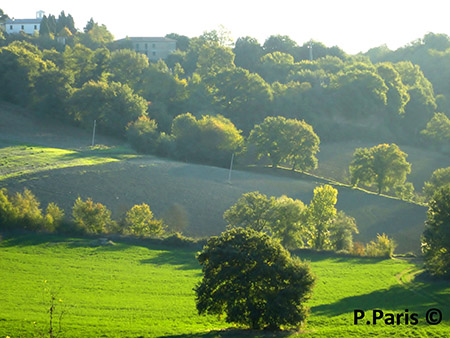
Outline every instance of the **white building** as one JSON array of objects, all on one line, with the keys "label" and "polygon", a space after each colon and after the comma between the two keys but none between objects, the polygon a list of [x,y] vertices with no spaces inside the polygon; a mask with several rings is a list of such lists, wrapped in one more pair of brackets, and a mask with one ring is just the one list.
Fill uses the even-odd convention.
[{"label": "white building", "polygon": [[3,26],[5,32],[9,34],[13,34],[23,32],[27,34],[33,35],[35,31],[39,32],[40,26],[41,21],[45,13],[44,11],[37,11],[35,19],[8,19]]},{"label": "white building", "polygon": [[118,41],[129,41],[133,49],[137,52],[145,54],[151,61],[156,61],[160,59],[165,59],[168,55],[176,50],[176,40],[171,39],[164,37],[129,37]]}]

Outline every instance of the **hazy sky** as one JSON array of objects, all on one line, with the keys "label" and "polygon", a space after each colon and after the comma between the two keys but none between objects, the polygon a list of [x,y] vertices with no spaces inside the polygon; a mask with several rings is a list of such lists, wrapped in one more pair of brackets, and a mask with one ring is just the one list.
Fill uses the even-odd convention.
[{"label": "hazy sky", "polygon": [[4,2],[0,6],[11,18],[33,18],[38,9],[57,16],[63,10],[74,17],[77,28],[82,29],[92,16],[97,23],[105,24],[117,39],[127,36],[162,36],[173,32],[191,37],[198,36],[207,30],[217,29],[221,25],[231,32],[233,39],[243,36],[249,36],[257,38],[261,45],[268,36],[278,34],[287,35],[300,44],[312,39],[322,42],[328,46],[338,45],[348,53],[354,54],[386,43],[390,49],[395,49],[421,37],[429,32],[450,34],[449,4],[448,0],[338,0],[271,0],[224,0],[220,1],[210,0],[149,0],[145,1],[131,0],[124,1],[84,0],[61,1],[51,0],[42,0],[36,1],[23,0]]}]

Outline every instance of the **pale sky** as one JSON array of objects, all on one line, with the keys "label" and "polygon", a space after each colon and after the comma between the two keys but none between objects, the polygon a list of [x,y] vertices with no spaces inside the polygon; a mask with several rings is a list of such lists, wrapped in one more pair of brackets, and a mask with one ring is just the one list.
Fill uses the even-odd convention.
[{"label": "pale sky", "polygon": [[301,45],[311,39],[321,42],[330,47],[337,45],[347,53],[355,54],[386,43],[390,49],[395,49],[424,36],[428,32],[450,34],[449,4],[448,0],[427,0],[423,1],[411,0],[312,0],[308,1],[278,0],[221,0],[149,0],[145,1],[133,0],[122,1],[88,0],[57,1],[53,0],[41,0],[37,1],[22,0],[5,2],[0,6],[11,18],[34,18],[37,11],[42,10],[57,17],[62,10],[74,17],[77,28],[82,29],[91,17],[97,22],[106,26],[116,39],[128,36],[163,36],[169,33],[176,33],[193,37],[201,35],[205,31],[215,29],[222,25],[231,32],[233,39],[244,36],[255,37],[262,45],[267,37],[278,34],[287,35]]}]

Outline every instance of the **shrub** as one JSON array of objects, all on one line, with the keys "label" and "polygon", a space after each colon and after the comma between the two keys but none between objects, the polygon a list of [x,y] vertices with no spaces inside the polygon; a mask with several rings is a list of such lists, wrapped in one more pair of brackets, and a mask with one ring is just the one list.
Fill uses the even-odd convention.
[{"label": "shrub", "polygon": [[383,233],[382,235],[378,234],[376,241],[372,241],[366,245],[366,255],[372,257],[383,257],[388,258],[392,257],[396,245],[393,239],[388,238],[388,236]]},{"label": "shrub", "polygon": [[149,205],[144,203],[140,205],[134,205],[127,213],[125,219],[126,231],[134,235],[139,236],[159,236],[163,234],[165,226],[161,220],[154,219],[153,213],[150,209]]},{"label": "shrub", "polygon": [[50,203],[49,203],[46,209],[46,213],[44,219],[44,227],[47,231],[54,232],[61,224],[63,220],[64,216],[64,211],[58,207],[58,205],[52,202]]},{"label": "shrub", "polygon": [[12,203],[9,198],[8,193],[6,188],[2,188],[1,190],[0,188],[0,228],[7,229],[11,227],[16,215],[15,214],[14,207]]},{"label": "shrub", "polygon": [[156,121],[151,119],[144,115],[141,115],[138,119],[134,121],[129,123],[126,130],[127,139],[136,150],[143,153],[155,153],[158,146],[158,140],[159,134],[157,130],[157,125]]},{"label": "shrub", "polygon": [[107,227],[112,225],[114,223],[111,219],[111,211],[106,208],[103,204],[99,203],[94,204],[94,203],[90,197],[84,202],[79,196],[73,205],[72,213],[75,223],[87,233],[90,234],[95,234],[104,233],[107,231]]},{"label": "shrub", "polygon": [[13,213],[12,218],[14,219],[18,226],[22,227],[28,230],[38,230],[42,228],[44,219],[43,220],[42,211],[39,207],[40,207],[40,203],[35,196],[31,191],[25,188],[23,193],[16,193],[11,200],[13,207]]}]

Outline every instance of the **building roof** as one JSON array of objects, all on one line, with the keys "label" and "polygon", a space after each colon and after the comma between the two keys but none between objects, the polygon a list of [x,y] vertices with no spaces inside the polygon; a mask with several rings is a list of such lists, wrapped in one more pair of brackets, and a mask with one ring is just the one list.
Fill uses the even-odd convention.
[{"label": "building roof", "polygon": [[37,18],[33,19],[10,19],[6,20],[5,24],[7,25],[16,24],[40,24],[42,20],[43,19]]},{"label": "building roof", "polygon": [[134,42],[176,42],[176,40],[164,37],[129,37],[122,39],[121,39],[117,41],[121,41],[128,40]]}]

